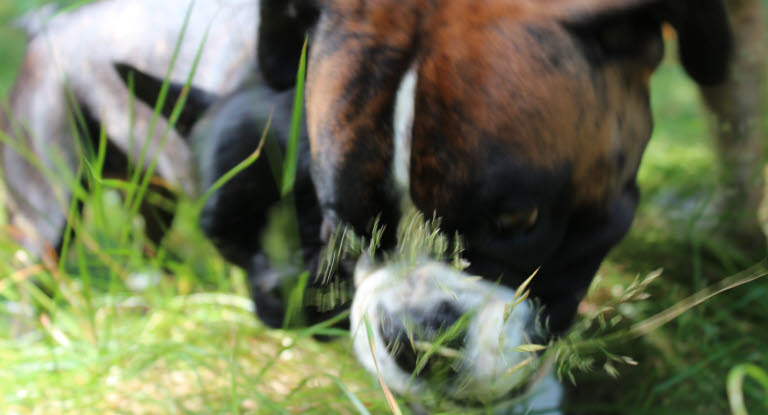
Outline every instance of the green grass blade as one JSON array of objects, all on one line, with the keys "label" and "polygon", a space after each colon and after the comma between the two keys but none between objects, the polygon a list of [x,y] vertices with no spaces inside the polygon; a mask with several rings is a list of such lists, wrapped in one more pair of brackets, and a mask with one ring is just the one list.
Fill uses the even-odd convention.
[{"label": "green grass blade", "polygon": [[222,187],[238,174],[253,164],[260,156],[270,128],[272,119],[272,114],[270,114],[257,147],[254,152],[227,172],[214,182],[205,192],[198,202],[196,211],[198,217],[206,202],[216,191]]},{"label": "green grass blade", "polygon": [[347,398],[353,405],[361,415],[370,415],[370,413],[364,405],[360,400],[340,379],[335,376],[330,375],[326,374],[325,376],[329,379],[334,382]]},{"label": "green grass blade", "polygon": [[348,335],[347,331],[339,329],[334,329],[331,327],[349,317],[349,310],[346,310],[325,321],[316,324],[307,328],[302,329],[298,332],[300,337],[304,338],[327,333],[332,334],[339,334]]},{"label": "green grass blade", "polygon": [[283,168],[283,174],[281,186],[281,193],[283,197],[287,196],[293,189],[295,181],[298,158],[298,143],[302,126],[302,119],[304,100],[304,94],[306,71],[306,56],[308,39],[305,38],[300,60],[297,78],[296,90],[294,100],[290,133]]},{"label": "green grass blade", "polygon": [[294,326],[300,326],[305,323],[303,314],[304,304],[304,297],[307,288],[310,275],[309,271],[305,271],[299,275],[297,281],[290,291],[288,299],[289,299],[283,323],[283,328],[288,328]]},{"label": "green grass blade", "polygon": [[[187,9],[180,33],[176,42],[170,61],[169,67],[162,83],[154,109],[152,118],[138,159],[136,162],[136,167],[129,181],[135,185],[142,183],[136,189],[128,192],[125,198],[125,206],[129,207],[133,216],[138,211],[144,193],[148,185],[150,176],[152,176],[159,154],[155,155],[144,173],[144,178],[141,177],[144,165],[150,145],[151,139],[154,134],[157,122],[161,115],[162,109],[165,103],[170,85],[171,75],[181,50],[181,47],[187,31],[195,1],[193,0]],[[195,71],[197,62],[207,37],[207,32],[203,42],[200,46],[189,79],[193,76]],[[121,243],[125,242],[130,228],[126,225],[121,239]],[[164,148],[167,132],[158,144],[158,151]],[[182,97],[178,100],[182,102]]]},{"label": "green grass blade", "polygon": [[235,415],[239,415],[240,411],[239,405],[237,404],[240,400],[237,388],[237,378],[239,370],[239,366],[237,358],[241,334],[239,328],[235,333],[230,361],[230,387],[231,409],[231,413]]},{"label": "green grass blade", "polygon": [[764,390],[764,398],[763,403],[765,407],[764,409],[768,410],[768,373],[761,368],[751,364],[742,364],[733,368],[729,373],[727,379],[727,388],[728,398],[733,415],[748,415],[743,394],[743,384],[746,377],[750,377],[759,383]]},{"label": "green grass blade", "polygon": [[384,393],[391,410],[394,415],[402,415],[402,412],[394,396],[384,380],[381,374],[376,356],[376,349],[372,326],[366,315],[364,318],[364,323],[372,357],[380,384]]},{"label": "green grass blade", "polygon": [[628,338],[636,338],[644,335],[676,318],[687,311],[720,294],[745,284],[755,281],[768,275],[768,259],[765,259],[748,269],[726,278],[719,283],[715,285],[700,291],[675,305],[641,322],[634,324],[629,331]]},{"label": "green grass blade", "polygon": [[[171,130],[176,124],[186,103],[190,87],[201,58],[213,23],[213,18],[207,27],[201,43],[198,47],[190,72],[186,80],[182,91],[173,109],[166,129],[159,144],[158,149],[163,149]],[[147,191],[157,163],[159,154],[156,154],[145,171],[132,206],[130,212],[133,217],[137,214]],[[180,38],[176,48],[180,48],[183,37],[194,2],[194,0],[190,6]],[[159,97],[158,104],[155,109],[154,119],[158,116],[162,106],[161,98],[164,103],[164,97]],[[169,83],[170,74],[169,74],[163,84],[166,94]],[[150,127],[150,136],[153,129]],[[146,141],[149,142],[149,136]]]},{"label": "green grass blade", "polygon": [[77,1],[72,4],[62,8],[55,13],[55,14],[51,16],[51,19],[61,14],[63,14],[67,13],[94,1],[96,0],[80,0],[78,1]]}]

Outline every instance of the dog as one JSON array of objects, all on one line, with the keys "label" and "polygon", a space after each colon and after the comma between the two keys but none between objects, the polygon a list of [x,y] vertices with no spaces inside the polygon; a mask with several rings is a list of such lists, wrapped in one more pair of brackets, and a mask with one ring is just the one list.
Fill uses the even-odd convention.
[{"label": "dog", "polygon": [[[424,215],[441,217],[443,231],[462,235],[467,270],[460,272],[430,259],[411,264],[359,265],[355,274],[357,289],[352,306],[351,331],[358,359],[398,393],[417,396],[428,387],[446,396],[497,406],[497,401],[528,390],[535,394],[523,408],[555,412],[562,394],[551,375],[535,366],[510,379],[502,376],[521,361],[538,355],[526,352],[505,361],[506,348],[487,345],[505,343],[512,349],[537,339],[545,341],[566,331],[601,261],[630,228],[638,198],[636,173],[653,125],[648,100],[650,77],[663,56],[662,24],[669,24],[677,30],[681,62],[688,73],[700,85],[716,85],[726,78],[732,41],[726,11],[720,0],[582,0],[518,1],[262,0],[259,4],[256,81],[213,105],[190,133],[204,184],[212,182],[252,152],[269,119],[274,141],[283,146],[287,139],[290,101],[305,35],[309,45],[304,122],[296,191],[303,257],[312,259],[343,223],[369,237],[375,217],[385,228],[381,241],[385,252],[396,245],[395,229],[402,216],[402,200],[407,197]],[[268,207],[278,202],[269,163],[256,163],[241,179],[223,186],[207,203],[200,225],[227,258],[248,270],[256,306],[279,321],[285,307],[279,291],[281,275],[265,259],[257,236],[262,232]],[[391,341],[433,343],[440,329],[454,325],[465,312],[475,316],[453,346],[464,353],[453,379],[478,379],[467,390],[463,381],[437,384],[418,368],[417,347],[389,348]],[[506,305],[517,302],[514,289],[536,272],[529,286],[532,300],[521,301],[508,315]],[[196,95],[210,99],[204,86]],[[245,104],[262,102],[254,111]],[[483,276],[486,281],[472,280],[469,275]],[[488,316],[486,327],[477,316]],[[255,192],[269,188],[264,198]]]},{"label": "dog", "polygon": [[[9,220],[21,245],[38,257],[61,244],[71,197],[71,190],[83,179],[75,176],[80,162],[77,139],[97,141],[102,126],[108,137],[108,156],[103,175],[125,177],[129,160],[138,165],[146,137],[151,137],[143,166],[147,167],[154,156],[157,160],[156,174],[165,184],[153,188],[172,200],[177,189],[194,193],[195,181],[188,145],[182,140],[189,119],[200,117],[193,105],[187,106],[175,129],[168,131],[164,146],[160,146],[169,123],[161,118],[151,132],[153,113],[152,106],[137,101],[131,122],[131,92],[113,68],[114,62],[126,61],[148,73],[183,83],[191,72],[199,49],[201,54],[192,82],[205,90],[221,93],[229,92],[249,74],[256,50],[255,35],[258,9],[254,0],[202,0],[192,4],[186,0],[153,1],[101,0],[58,15],[47,9],[28,15],[21,22],[30,36],[22,66],[6,107],[0,114],[0,127],[12,141],[0,146],[0,163],[7,188]],[[158,243],[173,216],[172,212],[146,204],[140,208],[145,217],[148,237]],[[72,133],[71,113],[81,112],[85,121],[77,135]],[[173,66],[174,47],[182,34],[188,9],[188,22]],[[194,97],[194,101],[205,102],[205,97]]]},{"label": "dog", "polygon": [[[677,30],[682,65],[699,85],[716,85],[726,78],[732,41],[726,11],[721,1],[489,1],[407,2],[327,0],[286,2],[263,0],[261,4],[258,47],[260,88],[274,95],[292,90],[304,36],[308,34],[309,54],[305,101],[309,161],[299,163],[298,176],[312,179],[314,194],[298,210],[309,214],[305,252],[311,252],[328,239],[341,223],[351,226],[358,234],[369,235],[374,217],[387,228],[381,240],[385,250],[395,245],[394,229],[402,216],[401,201],[406,196],[423,214],[440,216],[444,232],[462,234],[468,268],[462,273],[429,261],[358,268],[351,321],[356,354],[366,368],[377,372],[398,393],[418,396],[432,385],[427,373],[418,373],[416,347],[391,348],[393,340],[433,342],[438,328],[452,326],[465,312],[475,315],[456,348],[465,352],[455,379],[478,379],[469,389],[461,381],[438,386],[438,393],[490,403],[521,390],[530,379],[543,379],[530,386],[543,400],[530,399],[528,409],[552,410],[562,394],[546,372],[539,377],[535,364],[513,382],[501,376],[530,354],[480,362],[465,356],[508,354],[503,348],[484,349],[476,345],[495,338],[513,348],[535,339],[545,341],[566,331],[601,261],[630,228],[639,195],[635,179],[640,160],[653,126],[648,101],[650,77],[663,56],[662,24],[669,23]],[[214,217],[232,217],[232,205],[216,201],[207,206],[209,215],[202,225],[220,246],[234,247],[242,264],[256,263],[261,254],[238,241],[245,223],[234,226]],[[524,301],[513,319],[501,320],[498,304],[513,302],[514,295],[493,285],[474,282],[467,275],[480,275],[505,287],[517,287],[538,270],[529,287],[533,301]],[[253,272],[252,280],[255,302],[279,299],[273,272]],[[277,131],[285,144],[288,103],[284,97],[281,105],[273,103],[275,113],[283,112]],[[237,133],[212,140],[223,148],[210,157],[217,157],[242,139]],[[273,178],[264,171],[245,180],[252,185],[269,186]],[[223,125],[239,123],[229,110],[213,114]],[[481,329],[480,315],[487,315],[492,328]],[[235,200],[244,193],[235,187],[226,192]],[[242,152],[225,166],[231,167],[248,153]],[[266,111],[262,106],[259,124],[263,128]],[[532,328],[545,326],[544,338]],[[494,297],[493,307],[480,300]],[[366,320],[373,323],[370,332],[363,327]],[[378,346],[374,355],[369,348],[369,341]]]},{"label": "dog", "polygon": [[[377,217],[390,231],[383,236],[383,245],[391,247],[404,193],[423,214],[442,218],[443,231],[463,235],[468,275],[479,275],[507,287],[517,287],[538,270],[530,285],[531,296],[540,304],[548,338],[566,331],[601,261],[631,226],[639,195],[635,176],[653,126],[649,105],[649,79],[663,56],[662,24],[669,24],[677,30],[681,63],[692,78],[702,86],[718,84],[727,77],[732,40],[726,10],[721,1],[658,0],[448,1],[362,1],[342,0],[281,2],[261,1],[263,21],[291,20],[293,24],[259,26],[259,68],[270,88],[290,88],[300,48],[294,40],[295,55],[286,54],[286,44],[269,39],[296,39],[309,32],[309,53],[305,101],[312,176],[323,217],[322,238],[343,222],[362,234],[369,234],[371,221]],[[366,289],[365,305],[352,320],[352,336],[368,336],[361,321],[366,314],[374,324],[371,331],[379,347],[397,336],[381,322],[411,320],[423,334],[410,341],[434,341],[430,328],[448,326],[472,303],[468,298],[434,294],[451,272],[435,270],[438,282],[421,283],[418,268],[371,279],[388,280],[394,289]],[[367,347],[358,347],[357,356],[371,371],[378,363],[384,381],[406,394],[410,387],[401,380],[417,368],[413,359],[400,359],[379,349],[375,361]],[[469,290],[458,281],[448,291],[464,291],[473,299],[490,295],[492,288]],[[471,353],[475,334],[467,334],[459,348]],[[439,390],[445,394],[457,394],[458,385]],[[500,328],[505,340],[522,341]],[[466,364],[458,377],[478,367]],[[521,385],[502,388],[502,395]]]}]

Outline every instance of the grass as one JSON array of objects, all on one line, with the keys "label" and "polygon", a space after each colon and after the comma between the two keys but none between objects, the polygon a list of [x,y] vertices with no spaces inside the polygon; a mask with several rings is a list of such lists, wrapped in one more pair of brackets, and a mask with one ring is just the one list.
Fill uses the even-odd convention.
[{"label": "grass", "polygon": [[[243,273],[226,265],[196,228],[197,201],[182,200],[178,219],[164,246],[154,247],[144,238],[141,222],[134,219],[138,201],[146,190],[147,174],[132,174],[127,182],[110,181],[100,176],[104,135],[85,171],[90,190],[77,188],[85,207],[82,216],[72,211],[78,237],[68,242],[70,248],[59,263],[37,263],[16,247],[4,231],[0,237],[0,315],[0,378],[14,381],[0,383],[0,412],[5,413],[246,413],[362,413],[379,410],[384,405],[377,386],[352,358],[345,343],[320,344],[311,340],[311,334],[328,330],[321,326],[300,330],[268,330],[254,318]],[[286,168],[282,189],[287,194],[291,192],[293,177]],[[22,38],[2,38],[22,51]],[[25,312],[31,303],[37,306],[40,314],[30,315]],[[6,66],[10,69],[18,64],[18,55]],[[42,292],[53,292],[53,299]],[[120,192],[128,189],[125,199]],[[148,249],[156,254],[145,256]]]},{"label": "grass", "polygon": [[[308,337],[312,330],[269,330],[252,317],[243,272],[223,262],[195,225],[197,202],[183,199],[178,217],[164,245],[147,257],[141,222],[133,218],[117,187],[107,182],[88,193],[79,229],[81,237],[73,240],[64,267],[32,261],[0,231],[0,412],[9,414],[206,413],[391,413],[390,405],[377,382],[356,365],[346,340],[320,344]],[[651,299],[618,303],[609,316],[615,333],[669,309],[706,286],[751,265],[740,258],[738,249],[706,231],[707,211],[717,180],[714,156],[704,114],[696,90],[673,59],[668,59],[654,78],[652,99],[657,126],[638,178],[644,195],[632,231],[604,263],[582,309],[585,317],[631,292],[636,277],[663,267],[664,273],[642,289]],[[745,408],[754,415],[768,411],[764,372],[768,367],[768,281],[757,281],[714,297],[669,323],[638,338],[619,338],[579,358],[581,363],[592,361],[595,371],[576,371],[569,406],[569,414],[724,414]],[[0,97],[6,94],[22,56],[24,37],[7,23],[35,3],[16,0],[0,2]],[[32,316],[5,304],[37,305],[40,314]],[[52,299],[43,294],[33,278],[56,293]],[[606,350],[613,356],[630,356],[631,360],[606,360]]]}]

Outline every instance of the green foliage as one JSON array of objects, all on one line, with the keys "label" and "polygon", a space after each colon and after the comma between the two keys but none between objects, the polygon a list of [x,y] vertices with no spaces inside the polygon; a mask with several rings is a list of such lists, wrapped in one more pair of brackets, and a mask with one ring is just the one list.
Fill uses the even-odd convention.
[{"label": "green foliage", "polygon": [[[69,225],[76,233],[77,238],[65,237],[65,255],[59,263],[34,261],[14,243],[6,232],[0,233],[0,364],[0,377],[14,382],[0,382],[0,405],[3,413],[100,413],[122,411],[141,413],[325,413],[329,410],[342,413],[365,413],[382,409],[378,390],[342,344],[319,344],[310,339],[313,334],[339,334],[330,328],[334,321],[295,331],[266,330],[255,318],[242,272],[225,264],[195,226],[202,202],[181,199],[176,222],[162,246],[155,246],[145,238],[142,221],[135,215],[142,201],[160,197],[149,186],[151,170],[134,170],[125,181],[102,176],[107,138],[102,130],[93,147],[89,137],[79,137],[77,126],[83,123],[82,114],[71,114],[72,131],[81,147],[82,163],[74,173],[62,164],[46,174],[49,179],[69,188],[73,194]],[[219,186],[260,157],[258,150],[215,186]],[[176,102],[171,120],[172,125],[185,101]],[[21,148],[33,163],[43,168],[31,153]],[[157,161],[144,151],[149,167]],[[286,157],[295,159],[295,146]],[[157,108],[161,107],[165,94],[161,94]],[[16,67],[16,62],[8,62],[5,67]]]},{"label": "green foliage", "polygon": [[284,198],[293,191],[298,161],[298,143],[302,126],[302,117],[304,102],[304,93],[306,73],[307,51],[308,38],[306,38],[301,53],[297,77],[295,97],[293,107],[289,139],[283,169],[283,174],[281,182],[281,193]]}]

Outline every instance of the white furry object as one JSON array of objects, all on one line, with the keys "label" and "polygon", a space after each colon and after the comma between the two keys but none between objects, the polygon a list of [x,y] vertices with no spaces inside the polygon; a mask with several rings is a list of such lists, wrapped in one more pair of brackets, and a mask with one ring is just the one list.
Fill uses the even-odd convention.
[{"label": "white furry object", "polygon": [[[430,392],[453,399],[469,399],[487,403],[515,397],[515,393],[526,392],[512,412],[532,410],[539,411],[558,407],[562,396],[560,385],[549,372],[542,373],[535,353],[517,350],[519,346],[531,343],[527,331],[531,326],[534,310],[532,303],[527,300],[512,308],[516,298],[514,290],[485,280],[471,277],[443,263],[425,260],[410,265],[401,263],[378,268],[370,267],[368,257],[363,257],[359,262],[355,274],[356,291],[351,310],[351,333],[355,355],[370,373],[377,374],[376,362],[383,381],[396,393],[414,398],[422,398]],[[458,367],[458,376],[435,390],[425,379],[405,372],[389,353],[378,323],[382,320],[381,312],[392,316],[415,310],[429,310],[446,302],[470,316]],[[373,335],[369,340],[365,322],[367,318]],[[375,363],[371,351],[371,340],[375,347]],[[560,414],[557,410],[536,413]]]}]

